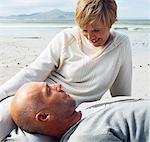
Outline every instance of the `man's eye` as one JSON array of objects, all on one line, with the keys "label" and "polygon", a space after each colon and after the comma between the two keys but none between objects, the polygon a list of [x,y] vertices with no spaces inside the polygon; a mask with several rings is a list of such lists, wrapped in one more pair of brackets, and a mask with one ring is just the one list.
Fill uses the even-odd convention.
[{"label": "man's eye", "polygon": [[50,95],[51,95],[51,90],[50,86],[47,86],[47,94]]}]

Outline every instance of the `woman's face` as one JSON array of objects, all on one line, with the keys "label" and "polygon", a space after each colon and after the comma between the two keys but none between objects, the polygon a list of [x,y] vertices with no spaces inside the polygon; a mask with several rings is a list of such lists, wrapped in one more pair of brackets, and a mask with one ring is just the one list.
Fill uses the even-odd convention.
[{"label": "woman's face", "polygon": [[81,29],[82,34],[86,37],[89,42],[96,47],[103,46],[107,43],[107,41],[109,38],[110,33],[110,29],[109,27],[104,25],[103,23],[98,20],[93,23],[88,25]]}]

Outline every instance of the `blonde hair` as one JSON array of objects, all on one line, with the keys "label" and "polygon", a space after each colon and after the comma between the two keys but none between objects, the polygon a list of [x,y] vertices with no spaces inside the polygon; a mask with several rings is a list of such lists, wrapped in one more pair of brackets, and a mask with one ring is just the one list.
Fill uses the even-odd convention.
[{"label": "blonde hair", "polygon": [[81,28],[85,27],[86,25],[94,23],[96,20],[100,20],[104,25],[111,27],[113,23],[117,20],[117,5],[115,1],[113,0],[78,0],[76,10],[76,21],[77,23],[80,27]]}]

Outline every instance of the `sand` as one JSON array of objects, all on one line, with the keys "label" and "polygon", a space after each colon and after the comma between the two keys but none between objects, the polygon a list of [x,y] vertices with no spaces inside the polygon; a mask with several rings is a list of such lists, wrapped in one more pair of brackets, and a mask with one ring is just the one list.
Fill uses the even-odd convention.
[{"label": "sand", "polygon": [[[52,32],[46,32],[38,31],[30,32],[23,34],[23,33],[16,35],[18,34],[7,34],[3,36],[2,34],[0,37],[0,85],[2,84],[9,79],[19,71],[23,68],[27,66],[40,54],[50,41],[56,33],[57,33],[62,29],[58,29]],[[132,47],[133,67],[133,74],[132,91],[132,95],[135,96],[150,96],[150,39],[149,41],[150,36],[148,32],[146,31],[121,31],[128,35],[130,38]]]}]

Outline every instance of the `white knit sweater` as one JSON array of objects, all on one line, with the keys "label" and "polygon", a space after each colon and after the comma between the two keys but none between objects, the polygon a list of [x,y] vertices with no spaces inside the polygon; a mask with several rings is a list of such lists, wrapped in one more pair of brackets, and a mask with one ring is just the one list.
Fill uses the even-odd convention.
[{"label": "white knit sweater", "polygon": [[130,43],[128,37],[117,32],[113,32],[115,36],[113,40],[108,44],[106,46],[104,51],[100,50],[91,56],[84,53],[82,49],[84,48],[85,44],[82,44],[82,40],[80,31],[78,27],[66,29],[60,33],[50,42],[48,46],[34,62],[29,66],[25,68],[17,74],[11,79],[5,83],[0,87],[0,100],[8,96],[14,95],[17,89],[22,85],[27,82],[34,81],[46,81],[50,83],[58,83],[62,84],[64,90],[69,93],[75,98],[78,103],[85,101],[91,101],[95,100],[100,99],[107,90],[110,89],[113,96],[122,95],[131,95],[131,83],[132,69],[131,50]]}]

